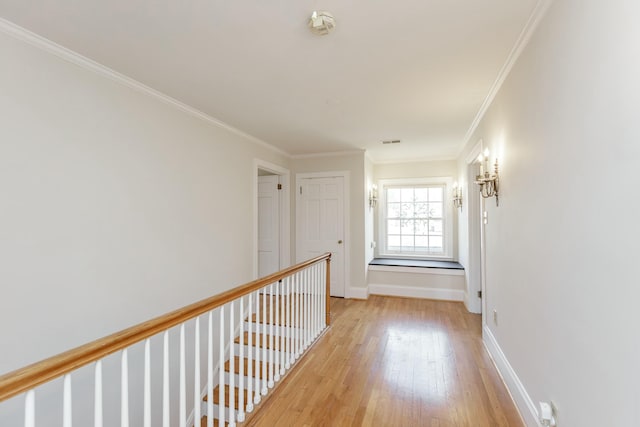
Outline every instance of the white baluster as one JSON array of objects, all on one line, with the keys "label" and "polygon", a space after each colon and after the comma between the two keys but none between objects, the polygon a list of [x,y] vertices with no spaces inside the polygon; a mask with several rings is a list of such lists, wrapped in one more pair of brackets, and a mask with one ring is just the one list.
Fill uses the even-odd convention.
[{"label": "white baluster", "polygon": [[275,285],[275,318],[277,324],[275,328],[275,347],[273,350],[275,353],[275,361],[274,359],[275,371],[274,380],[279,382],[280,376],[280,329],[282,325],[280,309],[280,287],[282,282],[280,279]]},{"label": "white baluster", "polygon": [[170,396],[169,353],[169,332],[165,330],[163,337],[163,406],[163,427],[170,427]]},{"label": "white baluster", "polygon": [[25,399],[25,408],[24,427],[35,427],[35,391],[32,389],[27,392]]},{"label": "white baluster", "polygon": [[315,271],[314,290],[313,294],[314,298],[314,337],[318,336],[320,331],[319,314],[319,287],[318,287],[320,279],[320,272],[319,268],[320,264],[315,264]]},{"label": "white baluster", "polygon": [[252,412],[253,408],[253,348],[252,350],[253,335],[252,337],[253,332],[252,328],[253,322],[252,315],[253,317],[253,293],[248,294],[248,326],[247,361],[248,362],[247,367],[247,401],[246,412]]},{"label": "white baluster", "polygon": [[316,335],[316,272],[315,265],[312,265],[309,269],[309,277],[310,275],[309,284],[309,296],[311,304],[309,307],[309,316],[311,328],[310,329],[311,343]]},{"label": "white baluster", "polygon": [[255,391],[254,404],[259,404],[261,400],[260,389],[261,391],[260,368],[260,353],[261,353],[259,344],[261,339],[260,330],[260,291],[256,291],[256,303],[255,326],[256,330],[255,337],[255,366],[254,370],[255,382]]},{"label": "white baluster", "polygon": [[310,267],[311,280],[310,283],[310,295],[311,301],[310,308],[311,330],[311,334],[310,334],[312,343],[316,335],[317,331],[316,322],[316,293],[317,275],[317,271],[316,264]]},{"label": "white baluster", "polygon": [[307,296],[308,306],[306,311],[307,323],[307,347],[311,344],[313,335],[313,295],[312,291],[313,281],[313,268],[312,266],[307,269],[308,282],[307,280]]},{"label": "white baluster", "polygon": [[245,359],[244,354],[244,296],[239,301],[239,317],[240,321],[239,336],[239,391],[239,402],[238,409],[239,409],[237,417],[238,422],[243,422],[245,419],[245,395],[244,391],[245,387],[244,381],[245,377],[244,366]]},{"label": "white baluster", "polygon": [[150,354],[150,340],[146,338],[144,346],[144,381],[143,404],[143,412],[144,420],[143,418],[144,427],[151,427],[151,396],[150,373],[151,369]]},{"label": "white baluster", "polygon": [[102,361],[98,360],[95,365],[95,371],[94,373],[95,377],[94,382],[94,427],[103,427],[103,406],[102,365]]},{"label": "white baluster", "polygon": [[63,378],[63,427],[72,427],[72,400],[71,379],[70,374],[66,374]]},{"label": "white baluster", "polygon": [[322,318],[323,330],[327,327],[326,319],[327,313],[326,308],[326,296],[327,298],[326,291],[327,293],[326,284],[327,277],[326,272],[326,266],[329,261],[324,261],[322,270],[321,291],[321,296]]},{"label": "white baluster", "polygon": [[263,333],[261,342],[262,350],[262,383],[261,394],[266,395],[268,391],[267,387],[268,385],[268,376],[267,369],[268,371],[267,344],[267,336],[268,332],[267,325],[267,294],[266,296],[267,287],[264,287],[262,294],[263,314],[262,329]]},{"label": "white baluster", "polygon": [[268,372],[268,387],[271,388],[274,386],[274,323],[274,299],[273,301],[274,293],[274,284],[272,283],[269,287],[269,325],[268,348],[269,359]]},{"label": "white baluster", "polygon": [[295,294],[295,302],[296,300],[295,309],[295,350],[294,359],[297,360],[300,354],[301,334],[300,309],[301,302],[300,297],[300,279],[301,281],[300,273],[296,273]]},{"label": "white baluster", "polygon": [[282,375],[290,367],[290,363],[289,359],[290,349],[291,326],[290,321],[291,303],[289,287],[290,287],[290,276],[285,278],[284,287],[284,311],[284,318],[285,328],[283,333],[284,337],[284,341],[283,345],[284,349],[283,358],[283,370]]},{"label": "white baluster", "polygon": [[180,344],[179,351],[180,349],[179,388],[179,423],[180,427],[186,427],[186,361],[185,330],[185,326],[183,322],[180,328]]},{"label": "white baluster", "polygon": [[305,335],[305,331],[306,325],[304,321],[304,315],[306,308],[307,310],[306,302],[304,298],[304,286],[306,282],[305,278],[304,271],[300,271],[300,286],[299,290],[300,294],[300,314],[299,312],[300,320],[300,343],[298,351],[298,359],[304,351]]},{"label": "white baluster", "polygon": [[309,345],[309,312],[311,311],[309,308],[309,270],[308,268],[304,270],[304,349],[306,350]]},{"label": "white baluster", "polygon": [[211,310],[208,315],[208,328],[207,351],[207,427],[213,427],[213,421],[214,417],[213,410],[213,313]]},{"label": "white baluster", "polygon": [[318,296],[318,324],[319,334],[323,329],[323,319],[322,315],[323,311],[323,306],[324,304],[322,296],[323,281],[322,280],[323,265],[321,262],[318,266],[318,284],[317,288]]},{"label": "white baluster", "polygon": [[128,394],[128,353],[127,349],[122,350],[121,363],[121,427],[129,427],[129,417]]},{"label": "white baluster", "polygon": [[220,306],[219,345],[219,386],[218,394],[219,398],[218,409],[218,414],[219,426],[225,426],[225,392],[224,369],[225,362],[224,357],[225,353],[224,349],[225,345],[224,340],[225,333],[224,332],[224,306]]},{"label": "white baluster", "polygon": [[229,335],[229,411],[229,427],[235,427],[235,373],[234,340],[234,336],[235,332],[234,328],[235,318],[235,302],[231,301],[229,304],[230,308]]},{"label": "white baluster", "polygon": [[200,321],[199,317],[195,317],[194,356],[194,424],[197,426],[201,421],[202,416],[201,411],[201,392],[200,369],[201,369],[200,362]]}]

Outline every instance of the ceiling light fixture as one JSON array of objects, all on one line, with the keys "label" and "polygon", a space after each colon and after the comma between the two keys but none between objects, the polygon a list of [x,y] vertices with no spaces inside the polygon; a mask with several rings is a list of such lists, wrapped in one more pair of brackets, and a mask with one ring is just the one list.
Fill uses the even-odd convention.
[{"label": "ceiling light fixture", "polygon": [[384,140],[383,139],[382,144],[397,144],[401,142],[400,140]]},{"label": "ceiling light fixture", "polygon": [[309,27],[314,34],[321,35],[326,35],[335,28],[335,20],[332,14],[328,12],[324,11],[313,11],[308,23]]}]

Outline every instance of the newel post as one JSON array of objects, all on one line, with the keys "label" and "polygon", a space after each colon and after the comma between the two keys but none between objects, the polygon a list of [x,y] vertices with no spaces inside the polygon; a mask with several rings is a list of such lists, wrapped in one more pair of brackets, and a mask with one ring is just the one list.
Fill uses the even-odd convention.
[{"label": "newel post", "polygon": [[326,311],[325,309],[326,325],[329,326],[330,324],[330,271],[331,253],[328,258],[326,260]]}]

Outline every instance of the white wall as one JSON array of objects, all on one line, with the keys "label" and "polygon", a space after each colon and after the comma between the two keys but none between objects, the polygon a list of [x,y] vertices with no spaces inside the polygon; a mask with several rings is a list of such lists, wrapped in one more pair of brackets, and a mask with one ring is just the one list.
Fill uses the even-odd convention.
[{"label": "white wall", "polygon": [[0,33],[0,119],[2,134],[0,145],[0,282],[2,289],[0,316],[1,374],[246,282],[252,278],[252,202],[253,159],[257,157],[288,168],[288,159],[239,135],[196,118],[154,98]]},{"label": "white wall", "polygon": [[[488,327],[522,384],[525,393],[512,389],[519,401],[524,393],[536,406],[539,400],[553,400],[559,408],[559,426],[640,426],[638,393],[640,344],[636,330],[640,320],[637,302],[640,298],[636,265],[640,247],[640,199],[636,196],[638,160],[640,156],[640,78],[640,27],[637,23],[640,7],[638,1],[556,0],[510,74],[460,158],[462,162],[470,148],[481,138],[499,158],[501,166],[500,208],[491,201],[486,204],[490,222],[486,228],[486,295],[488,309],[498,311],[498,324],[489,319]],[[532,413],[522,405],[523,416],[534,426]]]},{"label": "white wall", "polygon": [[[308,173],[338,171],[349,171],[350,175],[350,233],[348,245],[348,250],[350,254],[350,274],[346,282],[346,297],[353,296],[349,288],[362,288],[366,287],[365,272],[365,201],[365,152],[351,152],[334,155],[293,158],[292,165],[294,175],[298,173]],[[292,194],[292,209],[295,209],[295,194]],[[292,236],[292,246],[295,247],[295,236]],[[356,289],[356,293],[360,294],[362,290]],[[293,212],[291,217],[296,218]],[[295,176],[291,176],[294,181]]]}]

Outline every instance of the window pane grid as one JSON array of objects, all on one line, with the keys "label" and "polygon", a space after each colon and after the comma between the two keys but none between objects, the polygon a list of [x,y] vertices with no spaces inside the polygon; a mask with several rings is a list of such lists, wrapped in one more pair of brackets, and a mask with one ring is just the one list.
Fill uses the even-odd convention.
[{"label": "window pane grid", "polygon": [[429,186],[422,185],[418,186],[389,187],[385,188],[386,212],[386,249],[388,253],[411,254],[444,254],[444,195],[445,185],[439,185]]}]

